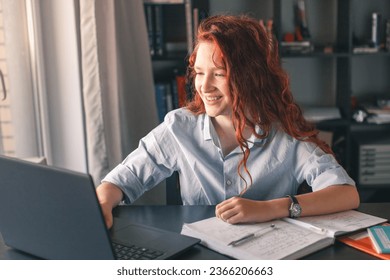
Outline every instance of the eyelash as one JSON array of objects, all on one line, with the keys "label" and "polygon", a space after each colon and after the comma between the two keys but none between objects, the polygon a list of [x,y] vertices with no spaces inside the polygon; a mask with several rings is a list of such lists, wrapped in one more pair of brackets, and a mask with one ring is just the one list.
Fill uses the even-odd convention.
[{"label": "eyelash", "polygon": [[[215,77],[225,77],[225,74],[217,73],[213,75],[217,76]],[[202,72],[195,72],[196,75],[204,75],[204,73]]]}]

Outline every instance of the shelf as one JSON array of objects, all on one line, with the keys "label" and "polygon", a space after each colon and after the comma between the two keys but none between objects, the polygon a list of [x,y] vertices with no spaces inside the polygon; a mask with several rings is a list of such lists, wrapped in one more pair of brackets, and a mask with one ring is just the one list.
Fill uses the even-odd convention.
[{"label": "shelf", "polygon": [[351,122],[350,128],[351,126],[351,132],[361,132],[368,133],[368,132],[372,133],[374,132],[383,133],[383,131],[389,131],[390,129],[390,123],[382,124],[365,123],[361,123]]},{"label": "shelf", "polygon": [[326,120],[319,122],[315,123],[316,128],[320,130],[329,130],[340,129],[340,128],[344,129],[349,127],[350,123],[350,121],[345,119],[335,119],[331,120]]},{"label": "shelf", "polygon": [[368,56],[379,56],[390,57],[390,52],[384,51],[378,51],[380,52],[370,53],[355,53],[351,54],[355,57]]},{"label": "shelf", "polygon": [[281,57],[286,58],[311,58],[315,57],[322,58],[327,58],[344,57],[348,57],[350,54],[347,52],[338,52],[326,53],[322,51],[316,51],[315,49],[315,51],[307,53],[289,53],[281,52]]}]

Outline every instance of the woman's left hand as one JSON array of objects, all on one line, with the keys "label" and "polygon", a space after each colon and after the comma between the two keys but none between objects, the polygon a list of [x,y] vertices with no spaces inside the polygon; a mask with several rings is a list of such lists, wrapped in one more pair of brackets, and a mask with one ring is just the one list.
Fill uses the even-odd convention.
[{"label": "woman's left hand", "polygon": [[259,201],[247,199],[239,197],[233,197],[222,202],[216,206],[216,217],[217,217],[231,224],[243,223],[256,222],[263,222],[271,220],[274,218],[269,201]]}]

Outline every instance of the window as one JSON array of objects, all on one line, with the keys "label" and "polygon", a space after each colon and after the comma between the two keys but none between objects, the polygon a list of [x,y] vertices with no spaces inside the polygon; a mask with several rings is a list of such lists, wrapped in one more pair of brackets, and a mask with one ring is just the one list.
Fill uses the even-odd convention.
[{"label": "window", "polygon": [[14,135],[14,129],[12,121],[12,116],[10,106],[10,100],[9,96],[10,92],[9,87],[8,70],[7,63],[6,48],[4,30],[4,22],[2,4],[0,1],[0,153],[8,156],[12,156],[15,154]]}]

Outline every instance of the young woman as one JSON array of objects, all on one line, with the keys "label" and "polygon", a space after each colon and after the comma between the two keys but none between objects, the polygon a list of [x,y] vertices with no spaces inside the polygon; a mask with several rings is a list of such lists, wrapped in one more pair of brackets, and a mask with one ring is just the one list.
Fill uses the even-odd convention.
[{"label": "young woman", "polygon": [[[97,192],[108,227],[112,225],[112,209],[123,199],[129,204],[175,171],[179,174],[183,204],[201,204],[216,205],[216,215],[228,223],[260,222],[288,216],[295,217],[330,213],[359,207],[359,197],[354,182],[337,162],[328,146],[317,138],[317,132],[312,125],[306,122],[299,107],[293,100],[286,73],[282,70],[278,56],[277,44],[263,26],[256,20],[243,16],[214,16],[204,20],[199,27],[195,49],[189,58],[188,77],[193,87],[193,96],[186,107],[168,113],[163,122],[140,141],[139,147],[105,177]],[[312,192],[297,195],[298,186],[304,182],[311,186]]]}]

